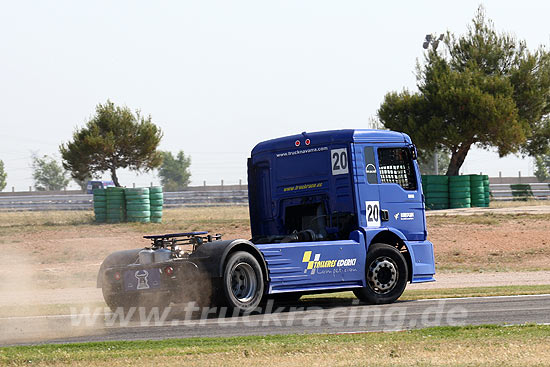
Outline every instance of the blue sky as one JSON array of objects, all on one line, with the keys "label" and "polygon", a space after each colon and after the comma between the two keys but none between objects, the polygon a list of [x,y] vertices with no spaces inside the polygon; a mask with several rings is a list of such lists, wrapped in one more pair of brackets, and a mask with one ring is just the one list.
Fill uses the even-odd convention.
[{"label": "blue sky", "polygon": [[[0,135],[2,139],[0,154],[8,173],[8,189],[25,190],[32,184],[31,153],[58,154],[58,145],[70,139],[75,128],[84,124],[94,112],[96,104],[108,99],[151,115],[164,132],[161,149],[175,152],[183,150],[192,157],[192,185],[217,184],[222,179],[228,184],[246,181],[246,160],[252,147],[259,141],[304,131],[368,127],[387,91],[415,88],[414,65],[423,53],[422,42],[426,33],[454,32],[463,34],[480,1],[404,1],[382,2],[356,1],[296,1],[16,1],[0,1]],[[550,5],[547,1],[482,1],[488,14],[499,30],[506,30],[525,40],[531,49],[550,42],[548,20]],[[463,168],[463,173],[479,173],[528,176],[533,173],[532,160],[513,156],[501,159],[494,153],[474,149],[469,155]],[[122,185],[146,185],[159,180],[155,173],[138,175],[131,172],[119,172]]]}]

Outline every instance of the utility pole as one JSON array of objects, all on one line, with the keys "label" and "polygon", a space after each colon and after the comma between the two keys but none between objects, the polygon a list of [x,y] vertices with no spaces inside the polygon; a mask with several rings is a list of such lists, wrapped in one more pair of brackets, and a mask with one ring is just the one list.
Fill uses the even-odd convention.
[{"label": "utility pole", "polygon": [[[424,49],[428,49],[431,45],[434,51],[438,48],[439,42],[443,40],[444,36],[444,34],[440,34],[438,38],[431,34],[427,34],[424,41],[423,46]],[[438,158],[438,154],[437,150],[434,150],[433,154],[434,162],[434,171],[435,175],[439,175]]]}]

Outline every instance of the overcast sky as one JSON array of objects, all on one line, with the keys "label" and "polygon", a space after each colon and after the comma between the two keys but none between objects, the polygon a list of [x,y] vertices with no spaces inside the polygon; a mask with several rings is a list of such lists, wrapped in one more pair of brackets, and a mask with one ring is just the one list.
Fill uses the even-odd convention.
[{"label": "overcast sky", "polygon": [[[550,2],[543,1],[257,1],[8,1],[0,0],[0,155],[8,174],[8,189],[25,190],[32,184],[31,153],[58,155],[58,145],[70,139],[75,128],[82,126],[94,112],[96,104],[107,100],[149,113],[164,132],[161,149],[175,152],[182,150],[192,157],[192,185],[217,184],[222,179],[228,184],[246,182],[246,159],[255,143],[266,139],[308,131],[345,128],[366,128],[387,92],[404,88],[415,89],[414,64],[423,54],[422,43],[426,34],[445,32],[464,33],[479,4],[483,3],[497,29],[511,32],[534,48],[541,44],[550,44],[548,18]],[[532,160],[512,156],[499,160],[495,153],[475,150],[468,155],[462,172],[513,175],[533,175]],[[122,185],[158,183],[156,173],[138,175],[122,171],[119,176]]]}]

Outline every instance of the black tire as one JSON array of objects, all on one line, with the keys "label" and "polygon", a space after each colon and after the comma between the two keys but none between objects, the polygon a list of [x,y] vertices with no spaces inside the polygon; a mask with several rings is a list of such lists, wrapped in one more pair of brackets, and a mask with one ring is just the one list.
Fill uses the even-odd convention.
[{"label": "black tire", "polygon": [[145,312],[145,316],[151,312],[153,308],[158,307],[159,309],[159,315],[163,313],[166,307],[169,307],[170,303],[170,298],[168,294],[156,295],[141,295],[137,293],[123,293],[119,294],[111,292],[108,286],[102,289],[105,302],[112,312],[118,312],[121,307],[125,315],[132,311],[132,307],[134,308],[132,316],[133,319],[140,317],[140,308],[143,308]]},{"label": "black tire", "polygon": [[401,253],[394,247],[386,244],[378,243],[370,246],[367,256],[366,267],[366,275],[367,287],[354,290],[354,293],[361,301],[373,304],[383,304],[392,303],[400,297],[405,289],[408,277],[408,267],[405,259]]},{"label": "black tire", "polygon": [[129,312],[130,308],[138,306],[137,298],[135,294],[127,293],[114,293],[111,288],[108,284],[103,284],[102,291],[105,302],[112,312],[116,312],[119,307],[122,307],[125,313]]},{"label": "black tire", "polygon": [[261,267],[255,257],[249,253],[244,251],[239,251],[230,255],[225,266],[222,285],[227,303],[230,308],[239,310],[241,312],[252,312],[261,302],[264,290],[264,281]]}]

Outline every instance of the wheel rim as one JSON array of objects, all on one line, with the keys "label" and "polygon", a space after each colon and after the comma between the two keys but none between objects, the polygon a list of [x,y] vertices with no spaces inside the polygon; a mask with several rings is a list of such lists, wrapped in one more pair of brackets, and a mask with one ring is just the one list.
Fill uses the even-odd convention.
[{"label": "wheel rim", "polygon": [[231,275],[231,288],[233,295],[239,302],[246,303],[250,301],[253,298],[257,288],[257,281],[254,270],[250,264],[242,262],[239,262],[233,269]]},{"label": "wheel rim", "polygon": [[386,256],[377,258],[370,264],[367,278],[368,284],[373,291],[378,294],[386,294],[392,291],[395,287],[399,278],[398,268],[394,260]]}]

